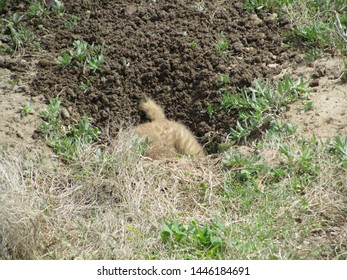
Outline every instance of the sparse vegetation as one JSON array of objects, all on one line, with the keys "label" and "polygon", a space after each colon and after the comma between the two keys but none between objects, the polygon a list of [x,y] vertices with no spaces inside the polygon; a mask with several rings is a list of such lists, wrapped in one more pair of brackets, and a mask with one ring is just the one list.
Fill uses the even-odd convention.
[{"label": "sparse vegetation", "polygon": [[74,125],[70,125],[67,127],[62,124],[60,103],[62,102],[58,98],[50,99],[49,107],[41,113],[43,121],[39,129],[50,147],[52,147],[54,151],[65,160],[77,160],[80,156],[80,155],[87,146],[92,144],[99,137],[99,132],[97,128],[92,126],[88,116],[84,114],[78,124]]},{"label": "sparse vegetation", "polygon": [[91,71],[95,72],[97,71],[101,71],[104,60],[104,48],[101,46],[92,44],[92,46],[83,41],[77,40],[73,42],[73,48],[63,53],[57,58],[57,62],[61,68],[65,68],[73,63],[74,63],[78,66],[83,68],[88,67]]},{"label": "sparse vegetation", "polygon": [[346,4],[344,0],[334,1],[316,1],[312,0],[308,1],[278,0],[267,1],[263,0],[250,0],[245,2],[245,9],[249,11],[258,11],[263,12],[273,11],[290,18],[293,27],[287,35],[288,39],[296,45],[306,50],[308,59],[312,60],[316,59],[319,54],[324,51],[334,51],[346,53],[347,49],[347,35],[346,31],[347,25],[346,8]]},{"label": "sparse vegetation", "polygon": [[[280,113],[286,111],[286,106],[300,97],[305,98],[309,92],[309,89],[306,83],[302,78],[295,82],[290,77],[286,76],[283,80],[278,82],[275,86],[272,86],[268,83],[259,80],[255,80],[250,88],[244,90],[239,93],[235,94],[226,88],[220,89],[221,97],[220,105],[223,110],[228,110],[237,109],[239,112],[236,128],[231,129],[230,140],[235,140],[238,142],[246,139],[252,134],[257,133],[257,134],[269,126],[270,122]],[[311,109],[311,103],[307,102],[307,109]]]},{"label": "sparse vegetation", "polygon": [[[299,141],[274,131],[257,143],[248,156],[234,150],[225,153],[224,169],[215,168],[215,162],[210,159],[200,163],[204,176],[195,167],[190,159],[180,158],[168,165],[159,165],[155,162],[149,162],[141,158],[139,144],[131,134],[122,132],[110,150],[95,146],[88,146],[74,164],[63,167],[58,166],[53,170],[34,162],[23,161],[1,154],[2,195],[0,199],[0,217],[6,217],[0,227],[1,237],[0,254],[2,258],[20,258],[69,259],[73,258],[96,259],[114,258],[121,259],[276,259],[345,259],[347,235],[342,226],[345,220],[346,174],[346,139],[339,137],[332,142],[320,143],[315,139],[308,141]],[[15,223],[14,217],[21,217],[21,223]],[[181,178],[185,183],[181,184],[176,178]],[[32,174],[29,180],[24,174]],[[171,176],[174,169],[175,177]]]},{"label": "sparse vegetation", "polygon": [[9,32],[11,41],[14,46],[14,50],[19,51],[23,49],[24,47],[28,46],[32,46],[36,48],[40,47],[39,46],[38,42],[36,42],[34,33],[29,30],[25,25],[23,21],[24,16],[16,13],[14,13],[10,19],[5,19],[0,18],[0,31],[3,31],[4,33]]}]

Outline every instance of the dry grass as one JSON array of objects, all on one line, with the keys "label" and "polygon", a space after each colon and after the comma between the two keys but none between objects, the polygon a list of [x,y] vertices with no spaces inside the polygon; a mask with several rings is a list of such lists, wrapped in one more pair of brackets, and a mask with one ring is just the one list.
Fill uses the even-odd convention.
[{"label": "dry grass", "polygon": [[[225,228],[222,235],[224,246],[219,258],[232,259],[347,259],[346,213],[346,189],[347,175],[338,165],[334,165],[323,149],[318,150],[315,158],[320,168],[320,174],[304,187],[304,192],[293,191],[291,187],[294,173],[289,173],[280,180],[273,182],[269,179],[269,170],[254,175],[254,181],[230,181],[230,176],[239,172],[234,168],[226,168],[221,158],[208,157],[202,160],[183,158],[164,161],[154,161],[141,156],[141,146],[131,132],[122,132],[106,152],[97,146],[87,148],[77,163],[66,165],[56,163],[50,166],[8,155],[2,155],[0,161],[0,258],[5,259],[154,259],[209,258],[203,255],[196,255],[179,244],[167,244],[160,239],[164,222],[177,220],[184,225],[193,220],[202,225],[221,223]],[[284,161],[278,150],[279,142],[269,142],[257,151],[263,162],[270,161],[274,166]],[[292,148],[298,149],[295,140]]]},{"label": "dry grass", "polygon": [[0,168],[1,172],[0,220],[4,221],[0,225],[1,246],[0,254],[1,258],[29,259],[84,259],[113,258],[122,259],[143,258],[158,241],[158,233],[164,220],[182,213],[192,213],[189,218],[201,220],[208,219],[208,209],[195,200],[201,199],[196,184],[202,180],[207,179],[211,188],[204,194],[210,205],[214,205],[218,199],[212,195],[212,187],[218,184],[218,178],[214,173],[209,160],[198,162],[187,159],[175,159],[165,164],[161,161],[154,161],[140,156],[140,147],[131,133],[121,133],[119,138],[108,152],[101,153],[98,147],[90,147],[83,155],[79,162],[69,166],[58,165],[54,168],[47,168],[6,155],[2,155]]}]

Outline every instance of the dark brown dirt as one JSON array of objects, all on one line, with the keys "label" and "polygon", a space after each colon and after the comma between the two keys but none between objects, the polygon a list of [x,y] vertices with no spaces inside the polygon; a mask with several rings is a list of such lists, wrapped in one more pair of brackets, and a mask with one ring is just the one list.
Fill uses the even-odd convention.
[{"label": "dark brown dirt", "polygon": [[[280,65],[289,57],[288,51],[282,42],[280,35],[288,27],[286,19],[276,18],[269,14],[249,14],[242,8],[242,1],[205,1],[205,11],[198,11],[195,1],[146,1],[142,0],[130,1],[92,1],[79,0],[64,2],[67,12],[64,17],[78,16],[78,25],[73,31],[64,26],[64,20],[53,15],[49,17],[34,19],[33,24],[44,27],[36,31],[41,39],[41,47],[52,56],[52,60],[47,62],[47,56],[38,63],[38,73],[32,85],[31,95],[44,94],[47,100],[58,95],[66,107],[70,108],[71,114],[86,112],[105,135],[115,136],[120,124],[136,124],[145,120],[144,115],[139,112],[138,103],[143,97],[148,96],[164,106],[168,118],[180,121],[188,126],[200,139],[205,144],[212,140],[219,142],[224,140],[234,123],[237,112],[223,112],[219,107],[220,94],[218,90],[221,86],[217,80],[221,74],[230,75],[231,87],[235,90],[249,85],[255,78],[270,78],[281,71]],[[57,56],[72,46],[73,41],[80,39],[89,43],[104,45],[107,50],[103,72],[84,72],[75,65],[62,70],[54,62]],[[215,43],[223,36],[231,45],[226,53],[217,53],[214,48]],[[88,78],[93,84],[92,90],[84,94],[80,87],[80,83]],[[209,104],[215,105],[215,113],[211,116],[206,112]],[[189,47],[192,42],[198,43],[196,48]],[[127,67],[123,61],[129,62]]]}]

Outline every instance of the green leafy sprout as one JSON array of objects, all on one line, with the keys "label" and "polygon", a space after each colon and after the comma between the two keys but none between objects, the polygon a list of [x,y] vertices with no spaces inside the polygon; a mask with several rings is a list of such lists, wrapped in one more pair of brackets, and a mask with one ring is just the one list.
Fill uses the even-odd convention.
[{"label": "green leafy sprout", "polygon": [[32,113],[32,108],[30,102],[26,102],[23,106],[20,107],[20,112],[22,117],[26,117],[27,116],[31,113]]}]

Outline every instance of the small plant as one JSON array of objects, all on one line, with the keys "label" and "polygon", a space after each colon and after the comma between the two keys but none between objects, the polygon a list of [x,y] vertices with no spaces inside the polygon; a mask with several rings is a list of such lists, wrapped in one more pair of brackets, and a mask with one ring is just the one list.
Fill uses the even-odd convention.
[{"label": "small plant", "polygon": [[341,161],[344,169],[347,170],[347,137],[344,137],[340,135],[339,135],[337,136],[336,136],[330,145],[330,152],[336,154]]},{"label": "small plant", "polygon": [[268,166],[260,162],[260,158],[256,156],[252,156],[246,157],[242,155],[236,151],[232,149],[229,153],[224,153],[224,162],[225,166],[232,169],[232,171],[229,176],[230,176],[229,181],[232,177],[233,182],[238,184],[242,184],[246,182],[250,185],[251,184],[256,182],[257,176],[262,173],[268,170]]},{"label": "small plant", "polygon": [[195,1],[192,6],[192,8],[199,12],[203,13],[207,12],[207,7],[206,9],[204,1],[200,1],[200,2]]},{"label": "small plant", "polygon": [[65,8],[62,2],[58,0],[55,0],[55,1],[54,5],[52,9],[55,14],[59,17],[63,17],[63,16],[65,13]]},{"label": "small plant", "polygon": [[347,59],[344,59],[343,62],[343,67],[342,72],[340,76],[342,81],[347,82]]},{"label": "small plant", "polygon": [[310,142],[303,141],[299,147],[299,149],[290,145],[284,144],[280,145],[278,151],[285,156],[285,160],[281,162],[281,166],[287,170],[287,174],[293,177],[300,177],[301,182],[304,182],[301,180],[314,180],[319,173],[320,169],[315,149],[316,145],[316,140],[314,136]]},{"label": "small plant", "polygon": [[314,49],[326,47],[329,43],[329,39],[328,34],[332,30],[329,24],[321,22],[314,22],[310,25],[309,25],[302,27],[293,27],[291,36],[295,36],[296,38],[300,39],[303,46],[307,48],[308,49]]},{"label": "small plant", "polygon": [[131,63],[132,62],[128,59],[124,58],[122,61],[123,66],[126,67],[130,67]]},{"label": "small plant", "polygon": [[282,124],[279,120],[276,119],[271,121],[269,130],[268,131],[268,135],[272,138],[274,138],[280,136],[289,136],[293,135],[297,131],[298,125],[290,122]]},{"label": "small plant", "polygon": [[316,60],[319,55],[322,51],[321,49],[317,48],[310,48],[310,49],[306,51],[306,58],[311,61],[312,61]]},{"label": "small plant", "polygon": [[91,125],[90,118],[84,114],[77,125],[70,125],[66,127],[62,124],[61,115],[61,110],[60,106],[61,102],[58,98],[52,98],[46,110],[41,113],[42,123],[39,129],[40,133],[44,136],[47,142],[57,154],[66,160],[77,160],[84,147],[89,145],[99,137],[99,130]]},{"label": "small plant", "polygon": [[199,46],[198,45],[194,40],[193,42],[189,43],[189,47],[194,50],[195,49]]},{"label": "small plant", "polygon": [[206,259],[217,258],[221,258],[224,248],[222,237],[223,237],[224,226],[220,224],[216,224],[200,226],[198,224],[196,221],[192,221],[189,225],[182,225],[176,221],[171,222],[165,222],[163,229],[161,233],[161,237],[162,241],[166,244],[170,244],[173,248],[179,248],[185,252],[189,258],[201,258]]},{"label": "small plant", "polygon": [[26,102],[25,105],[21,106],[20,109],[21,116],[24,117],[28,116],[31,112],[32,114],[32,108],[30,103],[28,102]]},{"label": "small plant", "polygon": [[229,42],[228,41],[224,39],[221,39],[215,43],[214,47],[215,51],[219,54],[224,53],[228,50],[229,46]]},{"label": "small plant", "polygon": [[46,110],[42,111],[40,115],[43,120],[43,121],[39,129],[39,131],[45,134],[47,134],[54,133],[59,131],[60,111],[60,106],[61,102],[59,98],[54,98],[50,100],[50,103]]},{"label": "small plant", "polygon": [[207,112],[209,116],[212,116],[214,114],[215,110],[213,104],[208,104],[207,108]]},{"label": "small plant", "polygon": [[73,55],[76,59],[78,63],[84,62],[86,60],[88,49],[88,44],[85,42],[78,40],[77,40],[73,42],[73,44],[74,48],[72,52]]},{"label": "small plant", "polygon": [[0,11],[1,11],[9,5],[10,1],[11,0],[1,0],[0,3]]},{"label": "small plant", "polygon": [[73,48],[65,52],[57,58],[57,62],[61,68],[65,68],[73,63],[74,63],[78,66],[82,66],[84,70],[86,65],[91,71],[96,72],[97,70],[102,71],[102,65],[104,62],[104,50],[102,46],[92,44],[91,46],[86,42],[79,40],[73,41]]},{"label": "small plant", "polygon": [[95,57],[88,57],[87,60],[87,64],[88,68],[94,72],[101,69],[101,67],[104,62],[104,56],[101,54],[100,54]]},{"label": "small plant", "polygon": [[23,20],[24,16],[25,15],[19,15],[18,13],[14,13],[10,21],[13,25],[14,27],[18,27],[20,22]]},{"label": "small plant", "polygon": [[314,109],[313,101],[302,101],[302,103],[304,106],[304,112],[306,112],[310,111]]},{"label": "small plant", "polygon": [[57,61],[58,65],[63,69],[70,65],[72,60],[72,56],[68,53],[66,52],[62,54],[63,55],[58,56]]},{"label": "small plant", "polygon": [[15,13],[10,20],[2,19],[0,19],[4,24],[6,29],[8,29],[10,33],[11,37],[11,41],[15,46],[15,50],[19,50],[25,46],[26,45],[34,46],[38,43],[35,41],[35,37],[34,35],[31,31],[21,24],[22,21],[24,17],[25,16]]},{"label": "small plant", "polygon": [[7,84],[12,87],[14,87],[14,86],[19,84],[21,80],[17,77],[13,79],[7,81]]},{"label": "small plant", "polygon": [[80,85],[80,89],[84,92],[82,93],[87,93],[92,87],[92,83],[91,81],[87,79],[87,80],[81,82]]},{"label": "small plant", "polygon": [[220,83],[224,85],[229,85],[230,83],[230,79],[229,75],[223,74],[224,75],[220,75],[219,80]]},{"label": "small plant", "polygon": [[47,9],[44,8],[40,0],[33,0],[30,4],[29,8],[28,9],[27,13],[29,17],[38,17],[43,15],[47,15],[48,12]]},{"label": "small plant", "polygon": [[69,29],[73,29],[77,26],[78,22],[78,17],[74,15],[73,15],[70,20],[65,20],[64,23],[65,27],[67,27]]}]

